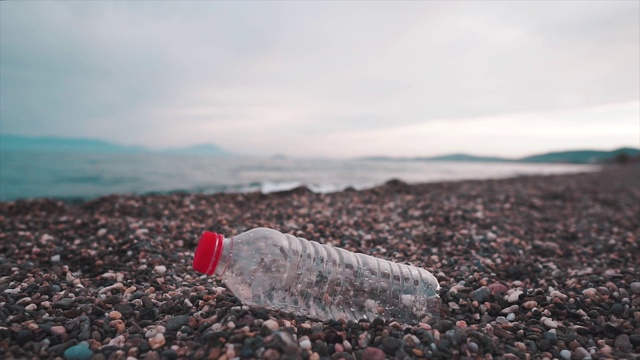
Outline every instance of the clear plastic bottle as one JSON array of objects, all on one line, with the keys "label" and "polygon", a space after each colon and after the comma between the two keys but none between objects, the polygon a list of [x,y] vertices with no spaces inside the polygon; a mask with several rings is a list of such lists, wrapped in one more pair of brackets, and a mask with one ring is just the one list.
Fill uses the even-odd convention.
[{"label": "clear plastic bottle", "polygon": [[195,253],[193,267],[196,271],[209,275],[218,275],[233,293],[245,304],[273,309],[324,320],[329,319],[372,319],[378,316],[407,323],[422,321],[439,313],[441,301],[438,295],[439,285],[435,277],[426,270],[332,247],[266,228],[257,228],[227,239],[218,233],[206,232],[202,235]]}]

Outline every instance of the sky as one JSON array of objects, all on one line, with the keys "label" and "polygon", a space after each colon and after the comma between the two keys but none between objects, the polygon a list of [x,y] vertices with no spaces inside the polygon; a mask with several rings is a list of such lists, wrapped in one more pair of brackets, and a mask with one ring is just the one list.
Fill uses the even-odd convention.
[{"label": "sky", "polygon": [[640,146],[640,1],[436,2],[188,2],[46,2],[26,2],[0,2],[0,133],[34,136],[89,137],[124,144],[161,148],[213,143],[231,152],[262,155],[281,154],[300,157],[423,156],[457,153],[514,157],[549,151],[573,149],[611,149],[623,146]]}]

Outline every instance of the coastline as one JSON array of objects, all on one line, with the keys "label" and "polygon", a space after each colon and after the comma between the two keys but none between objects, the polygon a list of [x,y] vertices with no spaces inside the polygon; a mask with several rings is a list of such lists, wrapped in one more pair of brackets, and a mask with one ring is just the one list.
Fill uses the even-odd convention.
[{"label": "coastline", "polygon": [[[630,357],[640,351],[640,277],[639,253],[640,167],[606,167],[598,172],[563,175],[527,176],[493,180],[471,180],[410,185],[394,180],[376,188],[321,194],[302,188],[264,194],[259,192],[245,193],[137,195],[112,195],[70,204],[57,200],[23,200],[0,203],[0,324],[0,358],[55,358],[85,340],[94,359],[123,358],[268,358],[338,359],[487,357],[526,358]],[[190,264],[201,231],[211,230],[230,236],[261,225],[350,250],[425,267],[441,281],[442,317],[429,324],[407,325],[381,321],[353,323],[321,322],[277,312],[244,308],[217,279],[197,276]]]}]

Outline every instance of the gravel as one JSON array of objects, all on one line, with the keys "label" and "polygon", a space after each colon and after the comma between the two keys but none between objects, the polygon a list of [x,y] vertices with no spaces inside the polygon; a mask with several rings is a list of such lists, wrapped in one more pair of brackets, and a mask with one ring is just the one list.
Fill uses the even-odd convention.
[{"label": "gravel", "polygon": [[[182,194],[134,196],[109,196],[86,202],[65,202],[48,199],[0,202],[0,358],[134,359],[332,359],[559,358],[631,358],[640,352],[640,224],[640,167],[606,168],[601,172],[575,175],[521,177],[512,179],[412,185],[395,180],[374,189],[317,195],[304,188],[273,194]],[[441,284],[442,312],[430,322],[404,324],[378,317],[372,321],[323,321],[245,306],[216,278],[199,275],[191,269],[193,253],[202,230],[213,230],[230,236],[261,225],[350,250],[424,267],[432,272]]]}]

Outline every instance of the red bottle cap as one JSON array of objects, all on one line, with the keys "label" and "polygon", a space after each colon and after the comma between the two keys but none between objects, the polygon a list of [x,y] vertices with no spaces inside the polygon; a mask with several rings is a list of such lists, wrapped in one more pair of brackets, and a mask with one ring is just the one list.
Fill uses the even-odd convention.
[{"label": "red bottle cap", "polygon": [[216,233],[207,231],[202,234],[195,252],[193,263],[193,268],[194,270],[207,275],[213,275],[221,257],[223,246],[223,235]]}]

